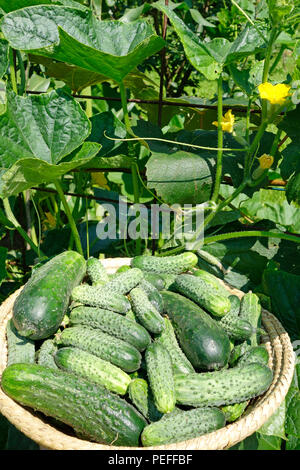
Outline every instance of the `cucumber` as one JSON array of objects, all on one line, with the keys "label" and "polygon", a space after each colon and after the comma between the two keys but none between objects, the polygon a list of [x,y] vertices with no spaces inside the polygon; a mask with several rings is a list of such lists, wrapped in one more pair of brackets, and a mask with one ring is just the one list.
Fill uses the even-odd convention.
[{"label": "cucumber", "polygon": [[146,420],[142,416],[132,405],[128,404],[125,400],[110,392],[103,387],[92,383],[84,379],[60,370],[54,370],[34,364],[14,364],[4,370],[1,383],[3,391],[10,397],[21,404],[32,408],[56,419],[72,427],[76,433],[84,436],[91,441],[122,446],[138,446],[140,434],[146,424]]},{"label": "cucumber", "polygon": [[48,338],[56,332],[62,321],[67,309],[73,288],[80,283],[85,273],[86,267],[86,263],[83,257],[74,251],[67,251],[53,258],[41,267],[37,268],[15,301],[13,308],[13,322],[20,335],[34,340]]},{"label": "cucumber", "polygon": [[233,422],[237,420],[244,412],[249,402],[245,401],[246,402],[239,403],[233,404],[235,405],[230,405],[222,407],[221,409],[225,416],[226,422]]},{"label": "cucumber", "polygon": [[152,284],[156,289],[160,291],[164,289],[165,289],[166,282],[165,277],[168,276],[173,276],[171,275],[166,275],[148,272],[144,271],[143,273],[144,275],[144,279],[148,282]]},{"label": "cucumber", "polygon": [[257,295],[251,292],[249,292],[242,297],[241,303],[240,316],[243,320],[247,321],[252,325],[253,329],[253,334],[249,339],[249,343],[253,346],[257,346],[259,343],[259,331],[261,324],[261,307],[259,299]]},{"label": "cucumber", "polygon": [[264,346],[257,346],[255,347],[251,347],[251,349],[247,351],[243,354],[239,360],[237,365],[239,366],[250,363],[259,363],[267,366],[269,361],[269,354],[267,350]]},{"label": "cucumber", "polygon": [[135,315],[133,311],[131,310],[130,310],[125,314],[125,318],[126,318],[132,321],[137,322],[136,316]]},{"label": "cucumber", "polygon": [[158,421],[163,416],[161,412],[159,412],[155,405],[152,392],[148,385],[147,381],[141,378],[134,378],[129,385],[128,389],[129,397],[132,402],[135,406],[143,415],[146,418],[151,422]]},{"label": "cucumber", "polygon": [[230,339],[235,340],[243,341],[249,339],[253,334],[253,328],[249,322],[243,319],[236,315],[236,311],[232,310],[219,320],[219,323],[226,332]]},{"label": "cucumber", "polygon": [[72,294],[72,300],[79,303],[91,306],[98,307],[109,310],[125,314],[131,308],[130,303],[126,297],[112,290],[106,289],[106,287],[100,286],[90,286],[86,284],[83,284],[78,286],[73,289]]},{"label": "cucumber", "polygon": [[105,283],[109,281],[109,278],[105,268],[104,267],[100,259],[94,258],[95,257],[90,257],[87,261],[87,274],[89,277],[93,285],[101,284]]},{"label": "cucumber", "polygon": [[105,286],[105,288],[119,293],[120,294],[127,294],[143,280],[143,273],[139,268],[134,268],[119,274],[108,282]]},{"label": "cucumber", "polygon": [[49,340],[44,341],[39,351],[37,356],[38,360],[37,359],[38,364],[47,367],[54,369],[58,369],[54,359],[54,356],[57,350],[57,348],[54,342],[55,341],[51,339],[47,339]]},{"label": "cucumber", "polygon": [[160,343],[154,342],[147,349],[145,355],[147,373],[155,404],[158,410],[162,413],[169,413],[174,409],[176,404],[174,382],[171,359],[168,352]]},{"label": "cucumber", "polygon": [[201,369],[210,370],[223,368],[228,362],[230,354],[230,342],[228,336],[220,325],[212,318],[192,301],[176,293],[164,291],[162,293],[164,304],[164,309],[172,323],[181,347],[191,364],[197,369]]},{"label": "cucumber", "polygon": [[116,272],[116,274],[125,272],[131,269],[131,266],[126,265],[122,265],[124,266],[119,267]]},{"label": "cucumber", "polygon": [[174,375],[177,404],[196,406],[217,406],[234,404],[243,402],[262,394],[268,389],[272,382],[273,374],[269,368],[259,363],[251,363],[242,366],[224,370],[205,373],[197,373],[186,375]]},{"label": "cucumber", "polygon": [[141,440],[144,447],[168,444],[184,441],[212,432],[225,426],[225,416],[218,408],[199,408],[186,411],[182,411],[178,413],[171,413],[167,418],[151,424],[145,427],[142,433]]},{"label": "cucumber", "polygon": [[148,330],[153,333],[158,334],[163,330],[165,326],[163,318],[157,310],[152,304],[149,299],[145,291],[139,287],[135,287],[130,293],[130,298],[132,309],[136,316],[139,322]]},{"label": "cucumber", "polygon": [[221,280],[212,274],[204,270],[200,269],[197,269],[199,270],[193,272],[193,275],[200,278],[201,279],[206,283],[212,287],[215,292],[222,296],[227,297],[231,294],[230,293],[220,281]]},{"label": "cucumber", "polygon": [[188,274],[182,274],[177,277],[174,283],[174,287],[176,291],[192,300],[200,306],[206,309],[208,312],[217,317],[222,317],[230,311],[231,305],[230,301],[227,296],[221,295],[212,287],[212,285],[200,277],[195,276]]},{"label": "cucumber", "polygon": [[140,282],[139,287],[143,289],[146,293],[148,297],[149,300],[159,313],[162,313],[163,309],[163,303],[161,295],[159,291],[152,284],[145,280],[142,280],[144,281]]},{"label": "cucumber", "polygon": [[191,252],[186,252],[179,255],[162,257],[150,256],[141,255],[134,258],[131,263],[132,267],[134,267],[147,271],[157,273],[162,273],[177,274],[188,271],[196,265],[198,260],[197,256]]},{"label": "cucumber", "polygon": [[132,372],[139,369],[141,361],[141,353],[133,346],[124,341],[102,332],[98,329],[93,329],[82,326],[75,326],[66,329],[57,337],[56,342],[59,346],[73,346],[95,355],[106,361],[108,361],[127,372]]},{"label": "cucumber", "polygon": [[231,367],[236,365],[241,356],[251,349],[251,346],[247,344],[247,343],[245,340],[244,342],[237,345],[232,349],[231,354],[229,360],[229,364]]},{"label": "cucumber", "polygon": [[134,321],[128,319],[117,313],[97,308],[89,307],[78,307],[73,309],[70,316],[70,322],[71,326],[81,325],[85,325],[91,328],[98,328],[102,331],[117,338],[121,339],[136,347],[139,351],[143,351],[151,343],[151,337],[145,328]]},{"label": "cucumber", "polygon": [[58,367],[66,371],[85,378],[90,381],[101,385],[111,391],[121,395],[124,395],[127,391],[128,386],[131,381],[130,376],[124,371],[107,361],[105,361],[94,355],[74,347],[65,347],[58,350],[55,355],[55,361]]},{"label": "cucumber", "polygon": [[165,326],[165,330],[156,337],[156,341],[164,346],[168,351],[172,361],[173,373],[180,373],[187,374],[195,372],[192,365],[183,352],[180,348],[178,344],[172,324],[170,320],[166,317],[164,318]]},{"label": "cucumber", "polygon": [[33,341],[29,339],[20,336],[17,331],[11,319],[7,323],[6,331],[7,339],[7,344],[8,354],[7,365],[18,363],[35,363],[35,346]]}]

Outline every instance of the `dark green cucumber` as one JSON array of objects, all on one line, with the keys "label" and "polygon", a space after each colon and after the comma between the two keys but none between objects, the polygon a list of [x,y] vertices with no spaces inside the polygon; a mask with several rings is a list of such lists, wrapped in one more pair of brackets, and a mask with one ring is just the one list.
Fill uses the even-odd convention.
[{"label": "dark green cucumber", "polygon": [[107,444],[123,446],[138,446],[140,434],[146,424],[146,420],[142,416],[134,407],[121,398],[102,387],[75,375],[33,364],[15,364],[5,369],[1,383],[3,391],[10,397],[21,404],[32,408],[56,419],[72,427],[78,434],[83,435],[89,440]]},{"label": "dark green cucumber", "polygon": [[193,406],[219,406],[240,403],[260,395],[264,393],[272,383],[273,375],[272,371],[267,367],[258,363],[251,363],[242,366],[224,370],[205,373],[198,373],[187,375],[175,375],[175,381],[176,399],[178,404]]},{"label": "dark green cucumber", "polygon": [[132,402],[135,406],[143,415],[146,418],[151,422],[158,421],[163,416],[161,412],[156,408],[154,401],[153,395],[150,389],[146,380],[141,378],[134,378],[129,385],[128,389],[129,397]]},{"label": "dark green cucumber", "polygon": [[192,365],[183,352],[179,346],[171,321],[166,317],[164,318],[165,326],[165,330],[156,337],[156,341],[163,345],[167,350],[171,358],[173,369],[174,374],[179,373],[187,374],[195,372]]},{"label": "dark green cucumber", "polygon": [[147,294],[150,301],[159,313],[162,313],[163,309],[163,303],[161,295],[159,291],[151,283],[145,280],[142,280],[139,285]]},{"label": "dark green cucumber", "polygon": [[49,339],[45,341],[44,341],[39,350],[37,356],[38,361],[37,359],[38,364],[47,367],[54,369],[58,368],[55,362],[54,357],[55,354],[57,350],[57,346],[55,344],[53,339]]},{"label": "dark green cucumber", "polygon": [[70,326],[85,325],[91,328],[98,328],[104,332],[115,337],[123,340],[136,347],[138,350],[143,351],[151,343],[151,338],[148,332],[145,328],[134,321],[132,321],[117,313],[111,311],[98,308],[81,306],[73,309],[70,315]]},{"label": "dark green cucumber", "polygon": [[101,284],[105,283],[109,281],[109,278],[105,268],[102,263],[101,260],[93,257],[90,257],[87,261],[87,274],[89,277],[93,285]]},{"label": "dark green cucumber", "polygon": [[229,365],[232,367],[236,365],[241,356],[251,349],[251,346],[245,341],[235,346],[234,347],[231,352],[229,360]]},{"label": "dark green cucumber", "polygon": [[155,404],[158,410],[162,413],[170,413],[175,407],[176,402],[175,395],[174,381],[171,358],[166,348],[165,348],[160,344],[154,341],[147,349],[145,355],[147,373]]},{"label": "dark green cucumber", "polygon": [[86,267],[86,263],[83,257],[74,251],[67,251],[53,258],[35,271],[15,301],[13,308],[13,320],[14,324],[21,336],[29,337],[31,339],[43,339],[49,337],[56,332],[63,319],[69,303],[71,293],[74,287],[80,283],[85,273]]},{"label": "dark green cucumber", "polygon": [[243,320],[247,321],[252,325],[253,329],[253,333],[250,338],[250,342],[251,346],[257,346],[259,343],[260,334],[259,336],[259,329],[261,325],[261,307],[259,299],[257,295],[251,292],[249,292],[242,297],[241,303],[240,316]]},{"label": "dark green cucumber", "polygon": [[123,395],[127,392],[128,385],[131,381],[130,376],[124,371],[107,361],[105,361],[94,355],[74,347],[65,347],[58,350],[55,355],[55,361],[58,367],[68,372],[70,372],[82,377],[90,381],[101,385],[113,392]]},{"label": "dark green cucumber", "polygon": [[98,307],[105,309],[110,310],[121,313],[125,313],[131,308],[130,303],[126,297],[114,291],[100,285],[90,286],[86,284],[83,284],[78,286],[73,289],[72,294],[72,300],[79,303],[91,306]]},{"label": "dark green cucumber", "polygon": [[231,311],[225,315],[218,323],[223,327],[230,339],[235,340],[243,341],[249,339],[253,334],[253,328],[249,322],[243,319],[236,315],[235,311]]},{"label": "dark green cucumber", "polygon": [[176,291],[192,300],[200,306],[206,309],[208,312],[217,317],[222,317],[230,311],[231,305],[230,301],[227,296],[221,295],[212,287],[212,285],[200,277],[188,274],[182,274],[177,277],[173,285]]},{"label": "dark green cucumber", "polygon": [[252,347],[242,355],[238,362],[238,366],[239,366],[250,363],[259,363],[267,366],[269,361],[269,354],[267,350],[264,346],[255,346],[257,347]]},{"label": "dark green cucumber", "polygon": [[167,418],[151,424],[144,428],[141,439],[144,447],[152,446],[156,446],[184,441],[212,432],[225,426],[225,416],[218,408],[200,408],[186,411],[181,411],[178,413],[171,413]]},{"label": "dark green cucumber", "polygon": [[119,273],[107,283],[105,284],[105,288],[119,293],[120,294],[127,294],[143,280],[143,272],[137,268],[133,268],[122,273]]},{"label": "dark green cucumber", "polygon": [[240,418],[241,416],[244,412],[249,402],[245,401],[246,402],[239,403],[233,404],[235,405],[230,405],[222,407],[221,409],[225,416],[226,422],[233,422]]},{"label": "dark green cucumber", "polygon": [[162,257],[148,256],[144,255],[133,258],[131,265],[142,270],[157,273],[162,273],[177,274],[188,271],[196,265],[198,260],[197,256],[191,252],[186,252],[179,255]]},{"label": "dark green cucumber", "polygon": [[173,324],[178,340],[183,351],[193,366],[197,369],[211,370],[223,368],[228,362],[230,354],[230,344],[228,336],[220,325],[192,301],[176,293],[164,291],[162,293],[164,304],[164,309]]},{"label": "dark green cucumber", "polygon": [[7,337],[7,344],[8,354],[7,365],[18,363],[35,363],[35,346],[33,341],[27,338],[25,338],[19,335],[11,319],[7,323],[6,333]]},{"label": "dark green cucumber", "polygon": [[165,327],[163,318],[157,310],[152,304],[148,298],[148,296],[144,290],[139,287],[135,287],[130,293],[130,298],[132,309],[136,316],[139,322],[148,330],[153,333],[157,334],[161,332]]},{"label": "dark green cucumber", "polygon": [[135,347],[124,341],[102,332],[98,329],[93,329],[82,326],[75,326],[66,329],[57,337],[56,342],[59,346],[73,346],[95,355],[106,361],[108,361],[127,372],[132,372],[139,369],[141,361],[141,354]]}]

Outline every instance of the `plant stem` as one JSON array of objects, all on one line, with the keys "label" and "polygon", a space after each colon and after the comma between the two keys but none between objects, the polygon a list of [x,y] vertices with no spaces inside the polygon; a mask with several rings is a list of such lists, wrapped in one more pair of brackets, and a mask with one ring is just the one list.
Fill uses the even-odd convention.
[{"label": "plant stem", "polygon": [[16,75],[15,58],[15,52],[10,46],[9,51],[10,69],[10,75],[12,88],[15,94],[18,94],[18,90],[17,83]]},{"label": "plant stem", "polygon": [[9,200],[7,198],[3,199],[3,204],[6,216],[3,217],[7,220],[8,224],[11,223],[23,238],[35,252],[40,259],[41,256],[45,256],[43,252],[40,249],[31,239],[26,232],[21,226],[20,224],[15,217],[10,206]]},{"label": "plant stem", "polygon": [[54,183],[57,191],[59,195],[61,201],[63,205],[66,216],[67,216],[74,239],[76,248],[79,254],[80,253],[83,257],[83,251],[79,235],[75,221],[73,217],[66,199],[62,188],[60,183],[58,180],[54,180]]},{"label": "plant stem", "polygon": [[300,243],[300,237],[295,236],[281,233],[265,231],[259,231],[234,232],[227,233],[205,238],[204,243],[205,245],[224,240],[237,238],[254,237],[261,237],[274,238],[283,239],[297,243]]},{"label": "plant stem", "polygon": [[18,60],[18,64],[20,69],[21,81],[19,93],[21,96],[24,95],[26,87],[26,77],[23,59],[22,60],[22,56],[19,50],[16,51],[16,52]]},{"label": "plant stem", "polygon": [[282,56],[285,49],[286,49],[286,45],[282,44],[276,58],[275,59],[271,67],[270,68],[269,73],[272,74],[272,73],[275,69],[279,62]]},{"label": "plant stem", "polygon": [[[269,73],[270,66],[270,62],[271,58],[273,45],[275,41],[277,34],[277,29],[275,26],[271,31],[270,37],[265,58],[263,71],[262,82],[263,83],[267,82]],[[262,122],[266,120],[267,108],[267,100],[265,99],[263,100],[262,101]]]},{"label": "plant stem", "polygon": [[217,202],[219,194],[222,177],[222,169],[223,149],[222,151],[223,145],[223,135],[222,124],[221,124],[223,116],[223,92],[222,73],[218,80],[218,142],[217,161],[216,168],[215,181],[214,188],[211,200]]},{"label": "plant stem", "polygon": [[257,147],[265,131],[268,124],[268,122],[266,121],[262,121],[254,138],[246,155],[244,172],[245,178],[247,178],[251,169],[252,163],[252,158],[255,153],[257,149]]}]

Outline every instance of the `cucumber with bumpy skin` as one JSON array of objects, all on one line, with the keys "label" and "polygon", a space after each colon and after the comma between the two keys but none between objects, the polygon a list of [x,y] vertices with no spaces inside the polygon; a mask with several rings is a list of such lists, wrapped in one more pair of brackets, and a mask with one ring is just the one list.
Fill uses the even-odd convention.
[{"label": "cucumber with bumpy skin", "polygon": [[231,352],[229,360],[229,365],[232,367],[236,365],[241,356],[251,349],[251,346],[246,343],[248,342],[245,341],[235,346],[234,347]]},{"label": "cucumber with bumpy skin", "polygon": [[70,323],[72,326],[81,325],[85,325],[91,328],[98,328],[102,331],[117,338],[121,339],[136,347],[139,351],[143,351],[151,343],[151,338],[147,330],[142,325],[130,320],[119,314],[111,311],[92,307],[78,307],[73,309],[70,316]]},{"label": "cucumber with bumpy skin", "polygon": [[165,276],[168,276],[162,274],[154,273],[143,271],[144,275],[144,279],[148,282],[152,284],[158,291],[165,289],[165,284],[166,284],[165,280]]},{"label": "cucumber with bumpy skin", "polygon": [[229,292],[225,287],[225,286],[221,284],[220,279],[215,276],[212,274],[204,270],[200,269],[199,269],[194,272],[193,271],[193,275],[200,278],[213,288],[215,292],[222,296],[227,297],[231,294]]},{"label": "cucumber with bumpy skin", "polygon": [[152,304],[149,299],[145,291],[139,287],[135,287],[130,293],[130,298],[132,309],[136,316],[139,322],[148,330],[153,333],[157,334],[161,332],[165,327],[163,318],[157,310]]},{"label": "cucumber with bumpy skin", "polygon": [[91,306],[98,307],[116,312],[125,314],[131,308],[130,303],[126,297],[114,291],[108,289],[104,286],[90,286],[86,284],[83,284],[78,286],[73,289],[72,294],[72,300],[79,303]]},{"label": "cucumber with bumpy skin", "polygon": [[179,373],[187,374],[195,372],[192,365],[183,352],[180,348],[176,338],[174,330],[171,321],[166,317],[164,318],[165,326],[165,330],[156,337],[156,341],[163,345],[167,350],[171,358],[173,369],[174,374]]},{"label": "cucumber with bumpy skin", "polygon": [[246,402],[238,403],[231,405],[225,406],[221,408],[222,412],[225,414],[226,422],[230,422],[230,423],[235,421],[242,415],[246,408],[249,402],[245,401]]},{"label": "cucumber with bumpy skin", "polygon": [[105,285],[105,289],[107,289],[118,292],[120,294],[126,294],[139,284],[143,279],[143,273],[140,269],[136,268],[131,269],[121,273],[119,273],[106,284]]},{"label": "cucumber with bumpy skin", "polygon": [[107,334],[97,329],[93,329],[81,326],[75,326],[65,329],[56,339],[56,344],[60,346],[73,346],[95,355],[106,361],[108,361],[127,372],[132,372],[140,368],[141,360],[141,354],[135,347],[124,341]]},{"label": "cucumber with bumpy skin", "polygon": [[219,322],[226,332],[230,339],[242,341],[250,338],[253,334],[253,328],[249,322],[243,319],[236,315],[234,311],[231,311],[225,315]]},{"label": "cucumber with bumpy skin", "polygon": [[58,350],[54,356],[55,362],[59,368],[85,378],[94,383],[99,384],[111,391],[121,395],[125,394],[131,379],[127,373],[107,361],[101,359],[93,354],[87,352],[74,347],[65,347]]},{"label": "cucumber with bumpy skin", "polygon": [[105,283],[109,281],[109,278],[105,268],[104,267],[100,259],[94,258],[95,257],[90,257],[87,261],[87,274],[89,277],[93,285],[101,284]]},{"label": "cucumber with bumpy skin", "polygon": [[58,368],[55,362],[54,357],[55,354],[57,350],[57,348],[55,344],[53,339],[49,339],[45,341],[44,341],[38,353],[38,364],[47,367],[54,369]]},{"label": "cucumber with bumpy skin", "polygon": [[268,365],[269,359],[269,354],[267,350],[264,346],[255,346],[257,347],[252,347],[242,355],[238,362],[238,367],[249,363],[260,363],[264,365]]},{"label": "cucumber with bumpy skin", "polygon": [[6,368],[2,376],[1,386],[4,392],[14,400],[21,404],[32,408],[56,419],[72,427],[76,433],[94,442],[124,446],[138,446],[141,433],[146,424],[146,420],[142,416],[134,407],[118,396],[110,392],[102,386],[92,383],[84,379],[60,370],[54,370],[34,364],[15,364]]},{"label": "cucumber with bumpy skin", "polygon": [[146,418],[151,422],[157,421],[163,417],[162,413],[158,411],[155,405],[152,392],[148,385],[147,381],[141,378],[137,378],[132,380],[128,388],[129,397],[132,402],[136,407],[143,415]]},{"label": "cucumber with bumpy skin", "polygon": [[134,258],[131,263],[132,267],[140,268],[144,271],[147,271],[157,273],[162,273],[177,274],[188,271],[196,265],[198,260],[197,256],[191,252],[186,252],[179,255],[162,257],[150,256],[141,255]]},{"label": "cucumber with bumpy skin", "polygon": [[161,295],[159,291],[152,284],[145,280],[142,280],[142,282],[140,282],[139,287],[143,289],[147,294],[149,299],[152,304],[157,310],[161,314],[163,310],[163,303]]},{"label": "cucumber with bumpy skin", "polygon": [[144,447],[168,444],[184,441],[212,432],[225,426],[225,416],[218,408],[200,408],[186,411],[181,411],[178,413],[172,413],[164,419],[146,426],[143,431],[141,438]]},{"label": "cucumber with bumpy skin", "polygon": [[155,404],[158,410],[163,413],[170,413],[175,407],[176,400],[175,395],[174,380],[171,359],[168,351],[160,344],[154,341],[147,349],[145,355],[147,373]]},{"label": "cucumber with bumpy skin", "polygon": [[176,279],[173,285],[176,291],[192,300],[213,315],[217,317],[222,317],[230,311],[231,305],[230,301],[227,296],[221,295],[208,283],[203,278],[187,274],[180,274]]},{"label": "cucumber with bumpy skin", "polygon": [[11,319],[7,323],[6,333],[7,337],[7,344],[8,354],[7,365],[18,363],[35,363],[35,346],[33,341],[27,338],[25,338],[19,335]]},{"label": "cucumber with bumpy skin", "polygon": [[257,295],[251,292],[244,295],[241,301],[240,317],[244,320],[248,321],[252,325],[253,329],[253,333],[249,341],[252,346],[257,346],[259,343],[259,331],[261,324],[261,307],[259,299]]},{"label": "cucumber with bumpy skin", "polygon": [[243,402],[262,394],[268,389],[272,382],[273,376],[273,372],[267,367],[258,363],[251,363],[242,366],[224,370],[205,373],[196,373],[188,375],[175,375],[174,379],[175,381],[176,399],[178,404],[193,406],[217,406],[234,404]]}]

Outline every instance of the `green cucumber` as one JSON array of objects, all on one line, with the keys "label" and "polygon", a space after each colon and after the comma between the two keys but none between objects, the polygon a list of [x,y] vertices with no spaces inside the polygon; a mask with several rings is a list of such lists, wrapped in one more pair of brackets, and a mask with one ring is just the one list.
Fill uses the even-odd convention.
[{"label": "green cucumber", "polygon": [[105,268],[102,263],[101,260],[93,257],[90,257],[87,261],[87,274],[89,277],[93,285],[101,284],[105,283],[109,281],[109,278]]},{"label": "green cucumber", "polygon": [[23,337],[19,335],[11,319],[7,323],[6,331],[7,339],[7,344],[8,354],[7,365],[18,363],[35,363],[35,346],[33,341],[29,339]]},{"label": "green cucumber", "polygon": [[144,447],[164,445],[188,440],[211,432],[221,428],[225,426],[225,416],[218,408],[199,408],[186,411],[182,411],[178,413],[171,413],[167,418],[151,424],[145,427],[142,433],[141,439]]},{"label": "green cucumber", "polygon": [[105,284],[105,288],[119,293],[120,294],[127,294],[143,280],[143,273],[139,268],[134,268],[122,273],[117,274],[115,277]]},{"label": "green cucumber", "polygon": [[56,369],[58,368],[55,362],[54,357],[55,354],[57,350],[57,346],[55,344],[53,339],[47,339],[49,340],[44,341],[40,348],[38,352],[37,359],[38,364],[47,367],[51,368]]},{"label": "green cucumber", "polygon": [[101,308],[125,314],[131,308],[130,303],[126,297],[114,291],[108,289],[104,286],[90,286],[86,284],[83,284],[78,286],[73,289],[72,294],[72,300],[76,302],[87,305]]},{"label": "green cucumber", "polygon": [[197,269],[199,270],[193,272],[193,275],[200,278],[206,283],[212,287],[216,293],[225,297],[227,297],[231,294],[221,282],[219,278],[218,278],[212,274],[204,270],[200,269]]},{"label": "green cucumber", "polygon": [[232,367],[236,365],[241,356],[251,349],[251,346],[245,341],[235,346],[234,347],[231,352],[231,354],[229,360],[229,365]]},{"label": "green cucumber", "polygon": [[56,332],[62,321],[68,307],[71,293],[74,287],[80,283],[85,273],[86,267],[86,263],[83,257],[74,251],[67,251],[53,258],[41,267],[37,268],[15,301],[13,308],[13,322],[20,335],[34,340],[48,338]]},{"label": "green cucumber", "polygon": [[244,412],[249,402],[245,401],[246,402],[238,403],[231,405],[225,406],[221,408],[222,411],[225,415],[226,422],[233,422],[240,418],[241,416]]},{"label": "green cucumber", "polygon": [[156,341],[163,345],[167,350],[171,358],[174,373],[181,373],[186,374],[194,372],[194,368],[183,352],[180,348],[177,340],[175,334],[171,321],[166,317],[164,318],[165,326],[165,330],[156,337]]},{"label": "green cucumber", "polygon": [[32,408],[56,419],[72,427],[78,435],[82,435],[92,441],[107,444],[123,446],[138,446],[140,434],[146,424],[146,420],[142,416],[132,405],[128,404],[125,400],[110,392],[103,387],[90,382],[84,379],[60,370],[54,370],[34,364],[14,364],[5,369],[1,383],[3,391],[10,397],[21,404]]},{"label": "green cucumber", "polygon": [[134,321],[132,321],[117,313],[111,311],[98,308],[88,307],[78,307],[72,310],[70,317],[70,326],[85,325],[91,328],[98,328],[104,332],[115,337],[123,340],[136,347],[139,351],[143,351],[151,343],[151,338],[148,332],[145,328]]},{"label": "green cucumber", "polygon": [[121,395],[124,395],[127,391],[128,386],[131,381],[130,376],[124,371],[107,361],[103,360],[96,356],[80,349],[72,347],[65,347],[58,350],[55,355],[55,361],[58,367],[68,372],[70,372],[82,377],[90,381],[101,385],[111,391]]},{"label": "green cucumber", "polygon": [[143,415],[146,418],[151,422],[158,421],[163,416],[161,412],[159,412],[155,405],[153,395],[148,385],[147,381],[141,378],[134,378],[129,385],[128,389],[129,397],[134,405]]},{"label": "green cucumber", "polygon": [[249,292],[243,296],[241,302],[240,317],[244,320],[248,321],[252,325],[253,329],[253,333],[249,340],[251,346],[257,346],[259,343],[259,330],[261,326],[261,307],[259,299],[257,295],[251,292]]},{"label": "green cucumber", "polygon": [[241,341],[249,339],[253,334],[253,328],[249,322],[243,319],[236,315],[235,311],[231,311],[219,320],[219,323],[224,329],[231,340],[236,340]]},{"label": "green cucumber", "polygon": [[152,284],[145,280],[142,280],[139,285],[147,294],[150,301],[159,313],[162,313],[163,309],[163,303],[161,295],[159,291]]},{"label": "green cucumber", "polygon": [[132,372],[139,369],[141,361],[141,353],[133,346],[124,341],[102,332],[98,329],[93,329],[82,326],[75,326],[66,329],[57,337],[56,342],[59,346],[73,346],[95,355],[106,361],[108,361],[127,372]]},{"label": "green cucumber", "polygon": [[193,406],[219,406],[240,403],[260,395],[264,393],[272,383],[273,373],[268,367],[258,363],[251,363],[242,366],[224,370],[205,373],[197,373],[186,375],[175,375],[175,381],[176,399],[178,404]]},{"label": "green cucumber", "polygon": [[174,328],[181,347],[191,364],[197,369],[201,369],[210,370],[223,368],[228,362],[230,354],[230,344],[228,336],[220,325],[212,318],[192,301],[176,293],[164,291],[162,293],[164,304],[164,310],[171,321]]},{"label": "green cucumber", "polygon": [[148,272],[144,271],[144,279],[148,282],[152,284],[156,289],[160,291],[164,289],[165,289],[166,282],[165,280],[165,276],[173,276],[171,275],[165,275],[156,273]]},{"label": "green cucumber", "polygon": [[227,296],[221,295],[212,287],[212,285],[200,277],[195,276],[188,274],[182,274],[177,277],[174,283],[174,287],[176,291],[192,300],[200,306],[206,309],[208,312],[217,317],[222,317],[230,311],[231,305],[230,301]]},{"label": "green cucumber", "polygon": [[188,271],[196,265],[198,260],[197,256],[191,252],[186,252],[180,255],[160,257],[142,255],[134,258],[131,263],[132,267],[134,267],[147,271],[157,273],[162,273],[177,274]]},{"label": "green cucumber", "polygon": [[163,330],[165,326],[163,318],[157,310],[152,304],[148,298],[148,296],[144,290],[139,287],[135,287],[130,293],[130,298],[132,309],[136,316],[139,322],[148,330],[153,333],[158,334]]},{"label": "green cucumber", "polygon": [[255,346],[250,349],[243,354],[239,360],[237,365],[239,366],[250,363],[259,363],[267,366],[269,361],[269,354],[267,350],[264,346]]},{"label": "green cucumber", "polygon": [[171,358],[166,348],[163,347],[160,343],[154,342],[147,349],[145,355],[147,373],[155,404],[158,410],[162,413],[170,413],[175,407],[176,402],[175,395],[174,381]]},{"label": "green cucumber", "polygon": [[131,266],[126,265],[122,265],[124,266],[119,267],[116,272],[116,274],[122,273],[130,270],[131,268]]}]

